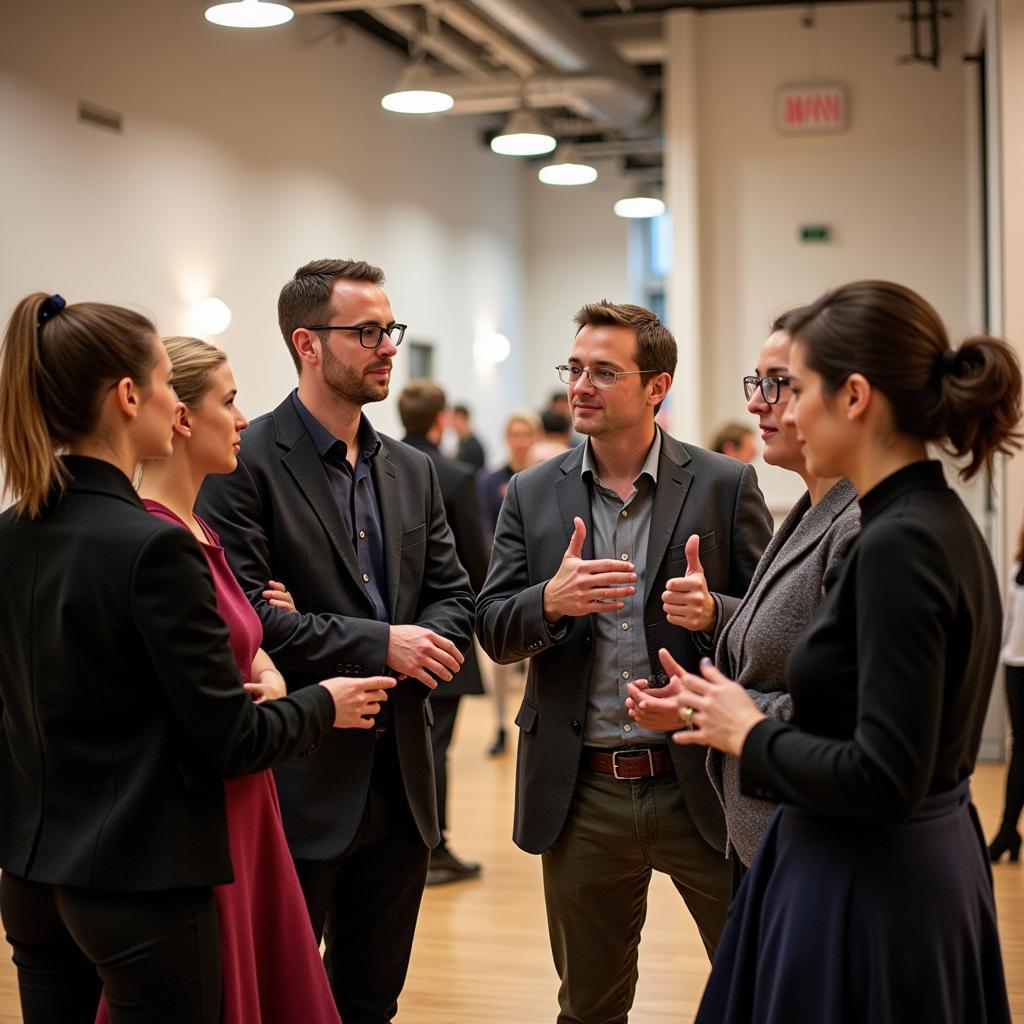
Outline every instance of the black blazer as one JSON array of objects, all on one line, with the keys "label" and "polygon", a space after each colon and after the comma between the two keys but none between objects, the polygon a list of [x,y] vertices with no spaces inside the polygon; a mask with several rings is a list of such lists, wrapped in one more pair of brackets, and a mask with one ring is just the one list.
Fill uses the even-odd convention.
[{"label": "black blazer", "polygon": [[[590,616],[569,619],[565,637],[553,641],[543,619],[542,588],[557,571],[573,531],[573,516],[580,516],[589,527],[582,557],[593,558],[589,492],[581,473],[583,445],[512,477],[497,526],[488,577],[478,600],[477,633],[484,650],[501,664],[531,658],[525,697],[515,723],[520,727],[514,841],[527,852],[540,853],[557,840],[569,811],[580,761],[592,661],[593,631]],[[737,596],[744,594],[773,528],[753,469],[735,460],[681,443],[663,432],[646,568],[645,631],[652,671],[661,667],[656,651],[665,646],[686,667],[695,671],[701,654],[690,632],[666,622],[661,599],[667,579],[686,574],[685,544],[692,533],[701,535],[700,556],[711,590]],[[705,772],[706,748],[669,746],[690,815],[706,840],[718,850],[725,849],[724,813]]]},{"label": "black blazer", "polygon": [[[482,588],[488,568],[488,553],[483,534],[481,513],[476,481],[476,471],[473,465],[444,457],[436,446],[420,435],[407,435],[402,442],[426,454],[432,461],[436,470],[447,519],[453,535],[457,556],[467,572],[474,595]],[[463,666],[450,683],[443,683],[431,693],[431,701],[466,695],[478,695],[485,692],[475,646],[471,644],[466,652]]]},{"label": "black blazer", "polygon": [[264,768],[313,746],[331,727],[334,715],[331,696],[321,687],[290,699],[256,705],[242,688],[224,622],[217,613],[210,575],[198,545],[188,533],[148,514],[126,477],[109,462],[70,456],[65,462],[73,477],[64,494],[32,519],[9,510],[0,517],[0,561],[4,576],[0,606],[0,868],[43,883],[115,890],[156,890],[217,884],[232,880],[221,778]]},{"label": "black blazer", "polygon": [[[256,419],[243,434],[238,468],[233,474],[208,477],[199,497],[200,513],[219,534],[232,569],[264,624],[264,644],[293,692],[331,675],[363,676],[389,674],[385,663],[389,624],[375,620],[355,554],[318,453],[289,396],[272,412]],[[471,642],[474,601],[468,579],[457,558],[432,462],[425,455],[384,436],[371,468],[380,506],[392,623],[427,626],[466,651]],[[311,756],[276,772],[285,828],[294,856],[306,859],[327,859],[341,853],[354,837],[367,797],[375,739],[371,730],[335,729]],[[425,685],[404,679],[389,694],[405,790],[417,826],[428,847],[439,842]],[[271,607],[261,596],[269,577],[284,581],[295,599],[298,615]]]}]

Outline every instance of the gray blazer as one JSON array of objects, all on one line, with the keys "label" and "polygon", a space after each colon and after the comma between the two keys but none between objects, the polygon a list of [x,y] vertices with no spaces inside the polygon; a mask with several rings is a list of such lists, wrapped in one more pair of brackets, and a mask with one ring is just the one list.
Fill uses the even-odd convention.
[{"label": "gray blazer", "polygon": [[[526,689],[516,723],[519,727],[514,841],[527,852],[540,853],[555,843],[569,815],[581,758],[593,658],[592,616],[566,619],[557,631],[548,630],[543,617],[543,588],[558,569],[573,531],[573,516],[580,516],[588,526],[582,557],[593,558],[590,493],[581,473],[583,445],[511,477],[497,527],[488,576],[477,602],[476,632],[487,655],[503,664],[531,658]],[[644,625],[650,661],[656,667],[658,649],[666,646],[685,667],[695,671],[701,655],[690,632],[667,623],[660,600],[667,579],[685,573],[685,544],[692,533],[700,534],[700,556],[710,586],[724,594],[744,594],[770,534],[770,518],[751,466],[680,442],[662,431],[662,444],[648,547]],[[702,749],[668,744],[690,816],[706,843],[724,850],[725,830],[721,807],[709,783]]]},{"label": "gray blazer", "polygon": [[[745,595],[730,618],[720,628],[716,650],[716,664],[720,670],[743,685],[762,712],[772,719],[788,720],[793,710],[785,679],[786,660],[795,641],[812,618],[824,594],[826,573],[843,557],[860,528],[860,511],[853,486],[842,479],[812,508],[807,492],[797,501],[766,548]],[[767,827],[775,805],[741,795],[739,781],[739,759],[712,750],[708,752],[707,771],[725,809],[728,844],[748,866]]]}]

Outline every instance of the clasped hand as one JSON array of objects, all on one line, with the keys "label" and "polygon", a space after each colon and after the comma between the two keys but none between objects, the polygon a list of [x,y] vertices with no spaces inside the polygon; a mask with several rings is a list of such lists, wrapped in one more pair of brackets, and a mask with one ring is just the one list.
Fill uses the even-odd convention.
[{"label": "clasped hand", "polygon": [[581,518],[575,516],[573,534],[557,571],[545,586],[543,594],[543,612],[546,622],[553,623],[566,616],[574,617],[619,610],[624,607],[623,599],[635,593],[636,576],[633,563],[612,559],[585,560],[581,557],[586,534],[586,526]]},{"label": "clasped hand", "polygon": [[438,679],[447,682],[459,671],[464,661],[464,657],[453,642],[429,629],[415,625],[390,625],[386,657],[386,665],[398,674],[399,678],[415,678],[431,689],[438,687]]},{"label": "clasped hand", "polygon": [[726,677],[706,658],[701,661],[701,676],[686,672],[667,650],[662,647],[659,651],[659,659],[670,678],[666,686],[652,690],[645,679],[628,684],[626,705],[629,716],[645,727],[666,731],[677,728],[687,719],[693,727],[675,732],[672,738],[679,745],[705,745],[739,757],[749,731],[766,717],[757,707],[742,686]]}]

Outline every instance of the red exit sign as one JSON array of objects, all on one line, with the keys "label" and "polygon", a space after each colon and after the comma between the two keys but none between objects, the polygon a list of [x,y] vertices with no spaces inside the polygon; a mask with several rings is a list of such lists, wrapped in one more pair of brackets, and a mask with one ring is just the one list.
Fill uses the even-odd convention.
[{"label": "red exit sign", "polygon": [[783,87],[778,94],[777,117],[779,130],[786,133],[838,132],[846,129],[848,103],[845,90],[842,86],[828,85]]}]

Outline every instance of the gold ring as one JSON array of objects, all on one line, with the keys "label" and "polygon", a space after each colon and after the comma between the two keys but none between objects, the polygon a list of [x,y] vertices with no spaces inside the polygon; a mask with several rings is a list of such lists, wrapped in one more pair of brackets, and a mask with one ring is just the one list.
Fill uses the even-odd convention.
[{"label": "gold ring", "polygon": [[694,730],[694,716],[695,712],[693,707],[688,706],[684,706],[681,712],[685,730]]}]

